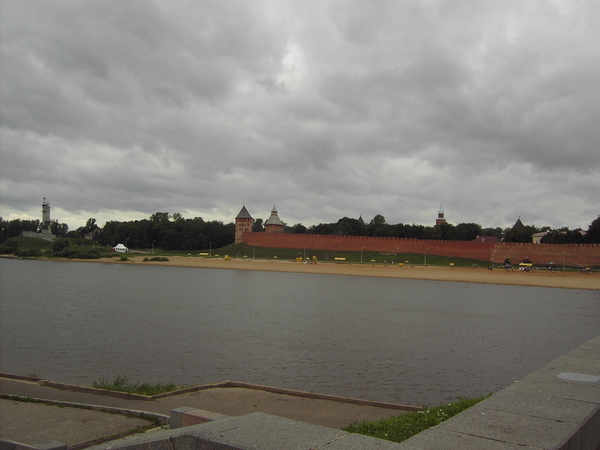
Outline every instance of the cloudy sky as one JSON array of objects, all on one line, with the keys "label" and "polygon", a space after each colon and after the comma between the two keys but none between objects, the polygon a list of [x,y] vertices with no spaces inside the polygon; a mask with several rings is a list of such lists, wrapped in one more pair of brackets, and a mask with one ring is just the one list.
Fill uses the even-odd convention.
[{"label": "cloudy sky", "polygon": [[40,218],[43,196],[52,204],[52,218],[76,228],[93,216],[97,221],[142,219],[157,211],[231,222],[244,203],[254,217],[267,218],[274,203],[285,223],[310,225],[350,217],[384,215],[388,222],[433,225],[441,203],[449,223],[474,222],[486,227],[511,226],[519,216],[526,225],[586,228],[600,211],[600,3],[592,0],[417,0],[394,1],[310,0],[295,1],[243,0],[156,1],[146,0],[2,0],[1,111],[1,214],[4,220]]}]

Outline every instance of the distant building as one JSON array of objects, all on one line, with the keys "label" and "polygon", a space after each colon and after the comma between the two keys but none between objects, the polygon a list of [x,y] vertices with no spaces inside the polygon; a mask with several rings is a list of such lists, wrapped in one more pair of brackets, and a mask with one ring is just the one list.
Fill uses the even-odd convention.
[{"label": "distant building", "polygon": [[244,232],[248,232],[252,231],[253,219],[249,213],[244,205],[236,217],[235,222],[235,246],[243,242],[243,236]]},{"label": "distant building", "polygon": [[534,244],[538,244],[540,243],[542,238],[548,234],[548,232],[540,232],[532,235],[532,243]]},{"label": "distant building", "polygon": [[479,236],[472,241],[470,242],[482,242],[495,243],[500,241],[497,237],[493,236]]},{"label": "distant building", "polygon": [[436,225],[437,226],[446,223],[446,219],[444,217],[444,212],[442,208],[442,205],[440,205],[440,208],[438,212],[438,216],[435,223]]},{"label": "distant building", "polygon": [[275,204],[271,212],[271,216],[269,218],[265,223],[265,233],[284,233],[284,224],[280,219],[277,212]]}]

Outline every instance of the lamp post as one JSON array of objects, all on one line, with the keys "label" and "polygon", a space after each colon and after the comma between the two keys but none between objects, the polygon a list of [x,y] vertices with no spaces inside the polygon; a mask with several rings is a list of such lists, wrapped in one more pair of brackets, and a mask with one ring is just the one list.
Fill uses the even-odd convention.
[{"label": "lamp post", "polygon": [[306,251],[307,245],[305,245],[303,255],[303,261],[306,261]]},{"label": "lamp post", "polygon": [[361,250],[361,265],[363,262],[363,251],[365,247],[364,245]]},{"label": "lamp post", "polygon": [[562,270],[564,273],[565,269],[565,258],[566,252],[563,252],[563,268]]},{"label": "lamp post", "polygon": [[209,257],[212,257],[212,244],[213,243],[209,242]]},{"label": "lamp post", "polygon": [[154,246],[155,240],[153,240],[152,245],[152,249],[151,254],[155,253],[154,252]]},{"label": "lamp post", "polygon": [[426,248],[424,254],[424,266],[426,266],[426,260],[428,248]]}]

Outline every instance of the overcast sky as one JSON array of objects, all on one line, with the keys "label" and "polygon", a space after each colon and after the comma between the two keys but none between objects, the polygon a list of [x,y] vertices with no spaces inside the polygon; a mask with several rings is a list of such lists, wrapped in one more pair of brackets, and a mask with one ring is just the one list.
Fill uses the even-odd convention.
[{"label": "overcast sky", "polygon": [[441,203],[449,223],[474,222],[486,227],[511,226],[519,216],[526,225],[587,228],[600,211],[600,1],[524,0],[373,1],[311,0],[294,1],[242,0],[157,1],[143,0],[2,0],[1,116],[1,214],[4,219],[41,219],[41,200],[46,196],[52,207],[52,217],[75,229],[92,216],[99,222],[143,219],[158,211],[232,222],[244,203],[253,217],[267,219],[274,203],[285,223],[309,225],[362,215],[367,222],[380,213],[388,222],[433,225]]}]

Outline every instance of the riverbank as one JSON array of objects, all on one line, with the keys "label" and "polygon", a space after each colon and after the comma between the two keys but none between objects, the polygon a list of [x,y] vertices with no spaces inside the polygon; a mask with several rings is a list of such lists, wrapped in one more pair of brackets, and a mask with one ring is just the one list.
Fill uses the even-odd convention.
[{"label": "riverbank", "polygon": [[[528,272],[517,270],[507,271],[499,267],[492,270],[485,268],[468,268],[410,265],[401,266],[395,265],[381,265],[322,262],[315,264],[278,260],[267,260],[208,258],[191,257],[169,257],[169,261],[143,261],[145,255],[132,257],[126,262],[115,260],[110,263],[122,264],[162,265],[167,266],[199,268],[285,272],[337,275],[360,276],[440,281],[543,287],[594,290],[600,290],[600,275],[596,273],[592,274],[585,274],[578,272],[553,272],[545,270],[536,270]],[[108,262],[104,259],[99,260],[80,260],[86,262]]]}]

